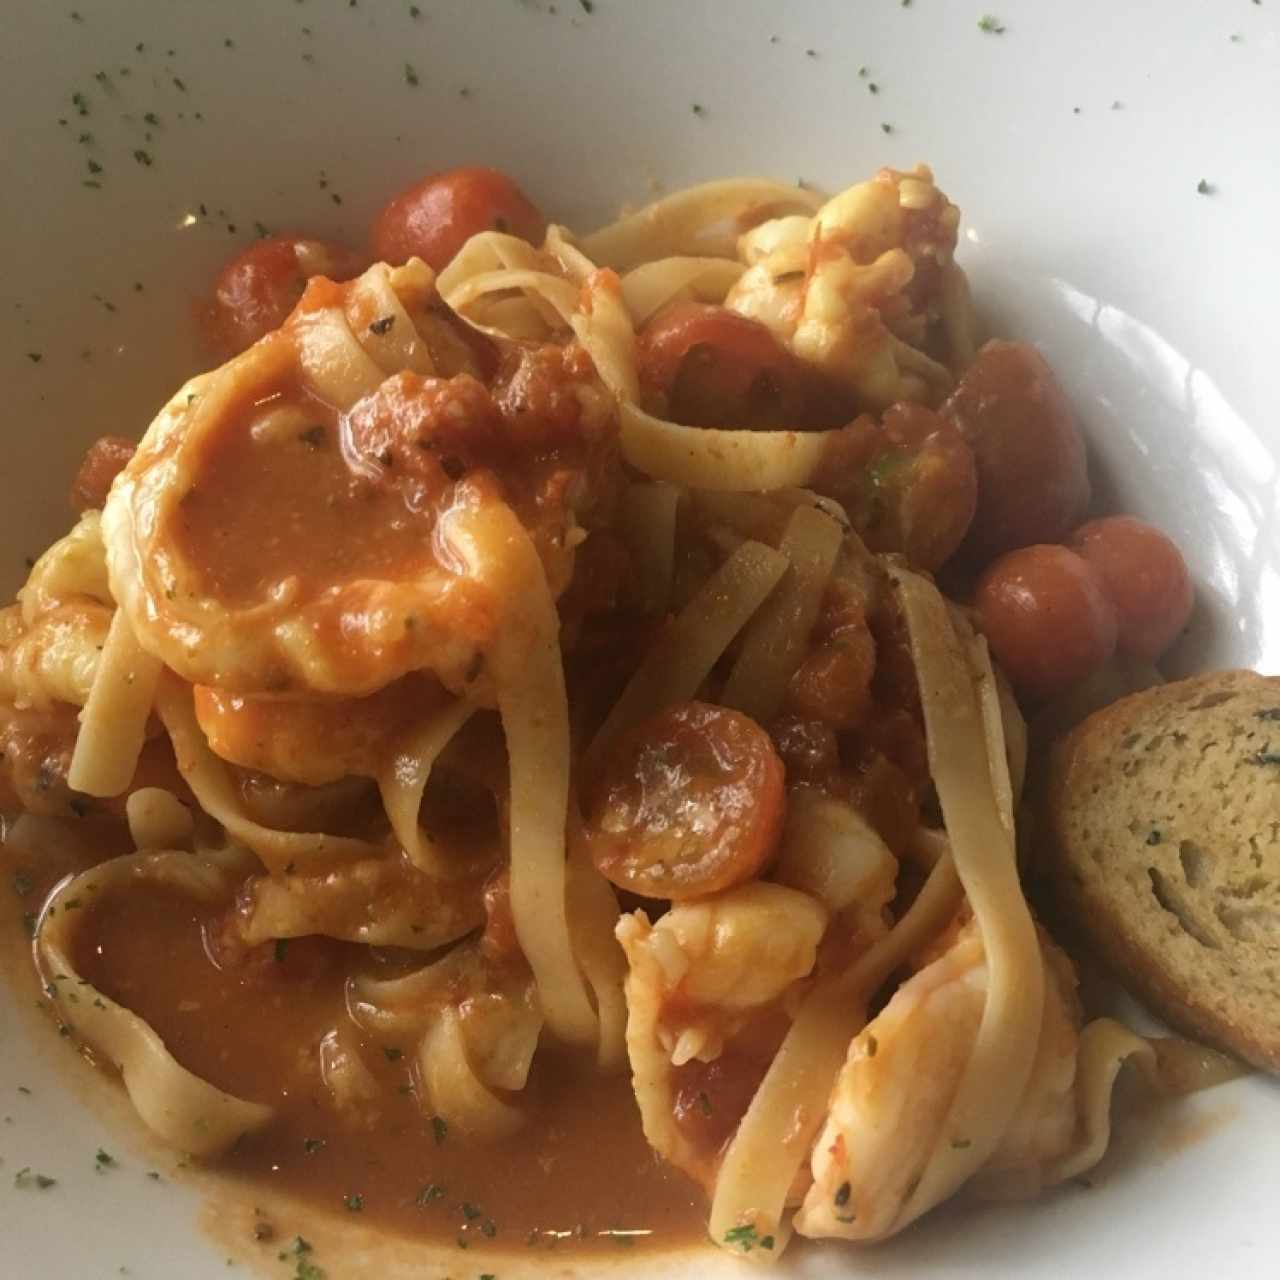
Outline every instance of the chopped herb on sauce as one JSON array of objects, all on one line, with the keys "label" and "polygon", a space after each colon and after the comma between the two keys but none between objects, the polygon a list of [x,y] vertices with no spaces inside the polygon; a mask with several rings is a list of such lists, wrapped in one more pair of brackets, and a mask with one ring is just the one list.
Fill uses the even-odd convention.
[{"label": "chopped herb on sauce", "polygon": [[153,163],[153,158],[145,149],[135,149],[133,152],[133,157],[137,163],[145,167],[150,167]]},{"label": "chopped herb on sauce", "polygon": [[431,1120],[431,1126],[434,1139],[437,1145],[443,1144],[447,1138],[448,1130],[447,1124],[443,1117],[435,1116]]},{"label": "chopped herb on sauce", "polygon": [[114,1157],[104,1149],[100,1147],[97,1151],[95,1157],[95,1166],[99,1171],[103,1169],[114,1167],[117,1163]]},{"label": "chopped herb on sauce", "polygon": [[418,1207],[424,1207],[431,1202],[444,1198],[446,1194],[446,1188],[433,1182],[425,1186],[418,1192],[414,1202]]},{"label": "chopped herb on sauce", "polygon": [[344,1197],[344,1206],[350,1212],[361,1212],[364,1206],[363,1197],[360,1193],[353,1193]]},{"label": "chopped herb on sauce", "polygon": [[403,1057],[403,1052],[400,1048],[394,1047],[384,1047],[383,1052],[387,1061],[392,1063],[400,1061]]},{"label": "chopped herb on sauce", "polygon": [[744,1253],[748,1252],[757,1245],[763,1249],[772,1250],[775,1242],[772,1235],[759,1237],[755,1226],[750,1223],[729,1229],[725,1234],[724,1243],[728,1245],[737,1245]]},{"label": "chopped herb on sauce", "polygon": [[1273,751],[1269,749],[1255,753],[1249,760],[1250,763],[1260,766],[1265,766],[1280,765],[1280,751]]},{"label": "chopped herb on sauce", "polygon": [[971,1147],[972,1141],[966,1138],[957,1138],[952,1140],[950,1145],[953,1150],[965,1150]]},{"label": "chopped herb on sauce", "polygon": [[893,127],[890,123],[882,122],[880,126],[882,132],[886,134],[891,134],[893,131]]},{"label": "chopped herb on sauce", "polygon": [[43,358],[42,353],[36,352],[27,352],[28,359],[34,364],[37,364],[41,362]]},{"label": "chopped herb on sauce", "polygon": [[419,74],[411,64],[405,62],[404,71],[404,76],[407,84],[414,87],[418,86],[420,82]]},{"label": "chopped herb on sauce", "polygon": [[697,1096],[697,1103],[700,1110],[704,1116],[710,1117],[713,1113],[712,1105],[709,1097],[705,1091],[700,1091]]},{"label": "chopped herb on sauce", "polygon": [[579,3],[584,12],[589,15],[594,12],[594,0],[579,0]]},{"label": "chopped herb on sauce", "polygon": [[41,1173],[33,1173],[29,1166],[19,1170],[14,1177],[14,1186],[20,1188],[26,1188],[34,1185],[38,1190],[46,1190],[56,1185],[57,1180]]},{"label": "chopped herb on sauce", "polygon": [[1160,844],[1162,839],[1162,833],[1157,829],[1152,829],[1146,838],[1146,844],[1149,846],[1155,846]]},{"label": "chopped herb on sauce", "polygon": [[289,943],[289,938],[276,938],[274,945],[273,954],[275,963],[279,964],[283,962],[286,956]]},{"label": "chopped herb on sauce", "polygon": [[994,34],[1005,34],[1006,28],[998,18],[990,14],[986,14],[981,17],[978,23],[979,29],[984,32]]},{"label": "chopped herb on sauce", "polygon": [[75,92],[72,96],[71,100],[77,111],[77,114],[81,116],[87,116],[89,113],[87,101],[83,93]]},{"label": "chopped herb on sauce", "polygon": [[312,1154],[324,1148],[326,1141],[324,1138],[308,1138],[304,1140],[303,1146],[305,1154]]},{"label": "chopped herb on sauce", "polygon": [[1196,190],[1199,194],[1206,195],[1212,194],[1215,189],[1206,179],[1202,178],[1197,184]]},{"label": "chopped herb on sauce", "polygon": [[[325,427],[321,424],[316,424],[307,428],[299,434],[299,439],[313,449],[318,449],[324,444],[326,433]],[[293,874],[293,863],[285,868],[286,874]]]}]

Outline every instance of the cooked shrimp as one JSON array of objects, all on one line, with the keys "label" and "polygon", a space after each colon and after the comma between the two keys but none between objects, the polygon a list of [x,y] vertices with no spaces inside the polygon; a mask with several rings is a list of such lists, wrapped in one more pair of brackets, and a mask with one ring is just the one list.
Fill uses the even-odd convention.
[{"label": "cooked shrimp", "polygon": [[[706,899],[676,905],[653,926],[642,912],[623,917],[616,930],[631,967],[625,984],[628,1009],[627,1042],[644,1129],[649,1142],[660,1154],[709,1187],[719,1150],[684,1120],[713,1119],[716,1140],[737,1123],[767,1063],[775,1020],[788,995],[812,971],[827,918],[826,909],[808,895],[780,885],[755,882]],[[691,1068],[698,1079],[693,1094],[702,1107],[688,1107],[683,1068]],[[717,1093],[699,1064],[719,1064]]]},{"label": "cooked shrimp", "polygon": [[728,307],[767,326],[803,360],[849,389],[866,408],[883,408],[903,400],[936,404],[951,387],[950,371],[926,352],[943,317],[947,272],[952,272],[959,213],[935,185],[925,165],[909,172],[886,169],[830,199],[807,224],[807,244],[801,241],[804,219],[786,218],[763,224],[741,239],[738,251],[749,267],[725,298]]},{"label": "cooked shrimp", "polygon": [[[912,1220],[902,1214],[943,1136],[942,1129],[977,1036],[987,996],[987,969],[980,933],[972,922],[961,928],[944,952],[902,985],[882,1012],[854,1040],[832,1095],[828,1119],[811,1156],[814,1182],[795,1220],[796,1231],[809,1236],[873,1241],[894,1233]],[[1074,1085],[1080,1014],[1070,962],[1042,931],[1041,942],[1047,981],[1039,1050],[1019,1108],[981,1175],[1016,1172],[1023,1180],[1071,1148],[1076,1128]]]}]

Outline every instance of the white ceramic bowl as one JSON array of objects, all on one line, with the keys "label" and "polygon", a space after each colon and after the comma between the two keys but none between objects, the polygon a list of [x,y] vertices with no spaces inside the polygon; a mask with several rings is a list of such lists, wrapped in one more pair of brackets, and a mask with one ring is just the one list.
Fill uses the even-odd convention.
[{"label": "white ceramic bowl", "polygon": [[[17,586],[24,561],[66,525],[65,486],[83,445],[102,431],[136,434],[197,358],[190,310],[215,265],[259,223],[360,236],[377,206],[404,182],[428,170],[477,160],[510,169],[553,216],[584,227],[654,188],[749,171],[840,186],[886,163],[929,162],[965,214],[962,250],[988,328],[1039,342],[1069,388],[1090,430],[1094,469],[1115,505],[1149,516],[1177,537],[1193,566],[1202,607],[1180,663],[1280,669],[1280,381],[1274,296],[1280,276],[1280,0],[1221,3],[888,0],[714,3],[710,0],[420,2],[416,18],[402,0],[310,0],[234,6],[187,0],[60,0],[7,7],[0,57],[5,176],[0,235],[5,251],[0,339],[8,418],[0,439],[0,586]],[[792,1275],[1068,1276],[1104,1269],[1128,1276],[1276,1274],[1280,1100],[1271,1084],[1252,1078],[1203,1096],[1127,1135],[1092,1190],[1070,1187],[1034,1205],[943,1212],[888,1248],[794,1250],[783,1270]],[[226,1247],[196,1228],[204,1191],[144,1178],[152,1157],[138,1136],[120,1138],[118,1100],[76,1080],[65,1045],[0,992],[0,1273],[17,1276],[226,1276]],[[10,1189],[11,1175],[28,1164],[60,1179],[48,1193]],[[329,1264],[329,1275],[391,1275],[391,1262]],[[119,1168],[95,1173],[93,1152],[102,1141],[122,1155]],[[633,1275],[672,1275],[669,1264],[639,1259],[621,1266]],[[455,1256],[452,1275],[512,1268]],[[226,1206],[214,1234],[235,1238],[234,1214]],[[985,3],[1003,31],[979,29]],[[707,1253],[690,1273],[721,1268]]]}]

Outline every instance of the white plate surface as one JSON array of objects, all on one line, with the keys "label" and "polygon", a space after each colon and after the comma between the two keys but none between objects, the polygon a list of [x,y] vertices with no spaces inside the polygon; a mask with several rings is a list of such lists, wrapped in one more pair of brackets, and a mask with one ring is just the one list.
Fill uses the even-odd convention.
[{"label": "white plate surface", "polygon": [[[841,186],[886,163],[928,161],[965,214],[962,251],[988,329],[1039,342],[1068,386],[1089,428],[1095,474],[1115,505],[1154,518],[1178,539],[1192,564],[1203,608],[1179,662],[1280,670],[1280,386],[1275,295],[1280,269],[1280,2],[985,0],[1004,32],[981,31],[982,5],[949,0],[770,3],[763,0],[561,0],[419,0],[417,18],[401,0],[288,0],[232,5],[183,0],[58,0],[7,6],[0,35],[4,196],[0,203],[0,357],[8,419],[0,433],[0,587],[18,585],[24,561],[66,525],[65,485],[83,446],[102,431],[136,434],[197,358],[190,312],[213,267],[260,224],[359,236],[386,195],[420,173],[462,162],[490,162],[514,172],[552,216],[585,227],[654,189],[748,171]],[[1127,1135],[1093,1189],[1070,1188],[1037,1204],[944,1213],[890,1246],[870,1251],[795,1250],[785,1274],[1043,1278],[1092,1274],[1274,1276],[1280,1240],[1280,1093],[1256,1078],[1221,1089]],[[21,1276],[225,1277],[227,1250],[198,1228],[199,1193],[143,1177],[156,1157],[121,1131],[96,1093],[67,1088],[64,1046],[0,995],[0,1274]],[[60,1179],[47,1193],[12,1188],[12,1174],[28,1164]],[[671,1275],[667,1264],[635,1258],[621,1269],[637,1276]],[[121,1168],[93,1172],[99,1142],[121,1153]],[[515,1271],[476,1259],[451,1274]]]}]

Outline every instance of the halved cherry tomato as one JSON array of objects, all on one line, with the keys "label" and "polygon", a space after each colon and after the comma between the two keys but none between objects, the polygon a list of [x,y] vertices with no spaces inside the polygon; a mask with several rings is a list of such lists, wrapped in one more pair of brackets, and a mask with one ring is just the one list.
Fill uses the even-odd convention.
[{"label": "halved cherry tomato", "polygon": [[495,169],[477,166],[457,168],[429,176],[396,195],[380,212],[372,228],[373,251],[377,259],[398,265],[417,255],[436,271],[442,270],[474,233],[495,230],[508,233],[540,245],[547,229],[546,218],[510,177]]},{"label": "halved cherry tomato", "polygon": [[1060,545],[1037,545],[1010,552],[990,566],[979,581],[974,599],[981,625],[995,656],[1013,683],[1024,691],[1041,697],[1052,695],[1082,679],[1114,654],[1118,628],[1115,612],[1094,569],[1076,553]]},{"label": "halved cherry tomato", "polygon": [[974,452],[977,469],[977,509],[961,552],[978,565],[1005,551],[1032,544],[1060,542],[1083,517],[1090,497],[1085,449],[1075,413],[1049,365],[1035,349],[1024,343],[992,340],[983,347],[940,412],[957,426]]},{"label": "halved cherry tomato", "polygon": [[208,312],[208,339],[220,355],[229,356],[239,353],[282,324],[300,298],[308,280],[315,275],[343,281],[359,273],[363,265],[357,254],[338,243],[300,236],[276,236],[264,238],[232,257],[218,274]]},{"label": "halved cherry tomato", "polygon": [[691,301],[676,301],[662,308],[644,325],[637,339],[637,366],[643,389],[660,402],[655,407],[674,420],[691,426],[723,426],[750,429],[786,429],[837,425],[851,417],[850,407],[828,381],[793,355],[764,324],[723,307]]},{"label": "halved cherry tomato", "polygon": [[1115,610],[1118,622],[1118,647],[1124,652],[1149,661],[1161,656],[1187,623],[1193,606],[1193,591],[1187,566],[1177,546],[1162,531],[1134,517],[1122,515],[1093,520],[1076,530],[1068,544],[1094,568]]},{"label": "halved cherry tomato", "polygon": [[130,461],[136,449],[136,442],[117,436],[104,434],[89,447],[73,481],[71,492],[71,504],[77,512],[102,508],[115,477]]},{"label": "halved cherry tomato", "polygon": [[597,868],[616,885],[646,897],[682,899],[720,891],[758,875],[773,853],[784,820],[784,769],[766,732],[751,718],[729,709],[698,702],[687,702],[668,708],[620,736],[606,752],[584,795],[584,834]]}]

